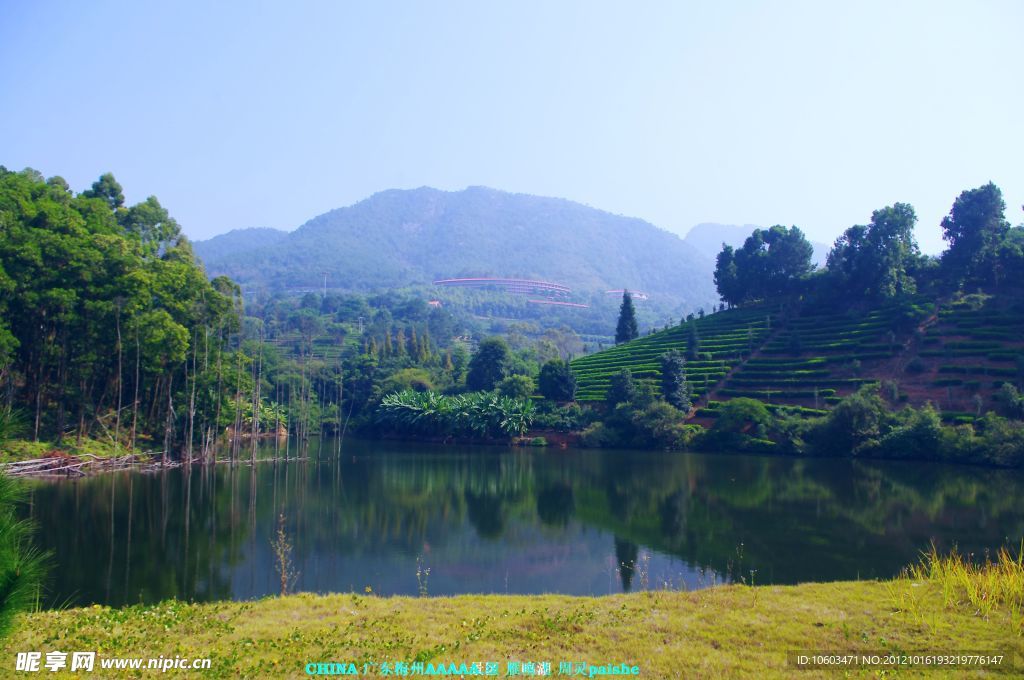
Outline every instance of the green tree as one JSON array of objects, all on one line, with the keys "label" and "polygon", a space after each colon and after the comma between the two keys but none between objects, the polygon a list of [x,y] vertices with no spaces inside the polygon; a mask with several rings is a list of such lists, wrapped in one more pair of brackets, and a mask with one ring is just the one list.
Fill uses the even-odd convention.
[{"label": "green tree", "polygon": [[828,256],[827,267],[835,291],[855,299],[884,299],[915,292],[915,282],[909,273],[920,255],[913,233],[916,217],[913,207],[905,203],[897,203],[892,206],[874,211],[869,225],[857,225],[847,229],[835,243]]},{"label": "green tree", "polygon": [[796,291],[801,283],[813,270],[812,258],[813,248],[799,228],[776,225],[767,230],[755,229],[738,251],[724,245],[716,261],[715,280],[720,296],[730,304],[788,295]]},{"label": "green tree", "polygon": [[[107,203],[111,210],[115,210],[123,206],[125,199],[122,186],[117,182],[112,173],[104,173],[97,181],[92,184],[91,189],[85,191],[82,195],[87,198],[96,198],[102,200]],[[56,180],[63,178],[50,178]],[[62,184],[66,187],[66,181]]]},{"label": "green tree", "polygon": [[506,342],[502,338],[492,337],[481,341],[477,350],[472,357],[469,363],[466,379],[466,387],[471,390],[488,391],[494,389],[500,381],[506,377],[508,365],[510,358],[510,351]]},{"label": "green tree", "polygon": [[661,370],[661,386],[663,398],[667,403],[684,412],[688,412],[692,405],[689,385],[686,379],[684,356],[677,350],[672,350],[660,356]]},{"label": "green tree", "polygon": [[510,375],[499,382],[497,386],[498,392],[503,396],[515,399],[528,400],[532,395],[534,391],[534,382],[528,375]]},{"label": "green tree", "polygon": [[576,386],[576,380],[568,361],[556,359],[546,362],[541,368],[538,381],[539,392],[546,398],[555,401],[571,401],[575,398]]},{"label": "green tree", "polygon": [[942,220],[943,238],[949,242],[949,247],[943,256],[943,264],[952,275],[964,280],[998,284],[1000,277],[998,251],[1010,228],[1005,216],[1005,203],[1000,189],[990,182],[984,186],[962,192],[955,201],[949,214]]},{"label": "green tree", "polygon": [[716,258],[716,267],[714,273],[714,281],[719,295],[723,301],[731,306],[738,304],[743,300],[743,292],[740,287],[734,251],[733,247],[723,243],[722,249]]},{"label": "green tree", "polygon": [[879,395],[877,385],[869,385],[862,388],[852,395],[842,400],[829,414],[822,425],[812,437],[817,440],[819,450],[844,455],[857,455],[878,446],[889,412],[888,408]]},{"label": "green tree", "polygon": [[628,291],[624,291],[617,324],[615,340],[616,344],[627,342],[638,337],[639,333],[635,313],[635,309],[630,295]]},{"label": "green tree", "polygon": [[769,296],[780,296],[794,292],[799,284],[814,268],[812,262],[813,248],[799,228],[795,226],[787,228],[778,224],[769,229],[765,237],[767,248],[767,259],[765,270],[764,288]]},{"label": "green tree", "polygon": [[607,390],[606,402],[611,409],[621,403],[626,403],[634,401],[637,396],[637,387],[629,368],[623,368],[617,373],[611,376],[609,389]]}]

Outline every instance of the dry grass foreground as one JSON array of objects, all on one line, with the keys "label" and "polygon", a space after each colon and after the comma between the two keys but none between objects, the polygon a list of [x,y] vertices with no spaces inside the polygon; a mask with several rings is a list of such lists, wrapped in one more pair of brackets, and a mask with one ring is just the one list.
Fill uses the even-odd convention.
[{"label": "dry grass foreground", "polygon": [[[47,651],[97,651],[101,657],[211,657],[211,671],[169,670],[169,676],[234,678],[304,677],[307,662],[375,663],[418,660],[432,663],[500,661],[500,677],[506,677],[506,661],[550,662],[552,675],[558,677],[559,661],[637,665],[643,678],[800,677],[1024,677],[1022,602],[1024,598],[1024,565],[1004,552],[992,563],[976,569],[960,558],[930,556],[899,579],[887,582],[847,582],[780,587],[731,585],[690,592],[654,591],[603,597],[535,596],[384,597],[344,594],[324,596],[298,595],[247,602],[188,604],[175,601],[117,609],[98,606],[26,615],[5,647],[3,677],[34,674],[13,672],[16,651]],[[787,658],[790,652],[931,653],[1003,653],[1012,655],[1014,667],[988,671],[899,669],[797,670]],[[116,671],[117,675],[155,676],[159,671]],[[103,676],[97,660],[97,670],[81,677]]]}]

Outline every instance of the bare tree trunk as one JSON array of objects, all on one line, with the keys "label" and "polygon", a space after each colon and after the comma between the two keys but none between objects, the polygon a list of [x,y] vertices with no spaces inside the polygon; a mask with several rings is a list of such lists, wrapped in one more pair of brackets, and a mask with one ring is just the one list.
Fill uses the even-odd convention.
[{"label": "bare tree trunk", "polygon": [[58,365],[57,411],[56,442],[58,446],[62,444],[65,424],[65,410],[64,397],[66,393],[67,365],[67,334],[65,330],[62,335],[60,358]]},{"label": "bare tree trunk", "polygon": [[[219,428],[221,420],[222,395],[222,361],[224,345],[223,330],[223,324],[219,330],[218,343],[217,368],[217,387],[216,391],[217,399],[217,405],[215,415],[214,429],[217,430],[218,439],[220,435]],[[216,455],[216,451],[214,446],[213,456],[215,460]]]},{"label": "bare tree trunk", "polygon": [[120,324],[120,304],[118,304],[116,320],[118,362],[117,384],[117,406],[115,418],[115,451],[119,453],[120,443],[120,429],[122,402],[122,382],[123,374],[122,363],[123,365],[122,357],[123,351]]},{"label": "bare tree trunk", "polygon": [[[194,437],[196,384],[197,380],[197,355],[198,335],[196,331],[193,335],[193,341],[192,345],[193,353],[192,376],[192,385],[190,396],[188,411],[187,442],[186,450],[189,466],[193,458],[193,441]],[[188,363],[186,358],[185,366],[186,374],[186,388],[188,384]]]},{"label": "bare tree trunk", "polygon": [[167,415],[165,427],[165,438],[164,447],[162,455],[162,462],[166,463],[167,458],[171,444],[172,435],[173,419],[172,385],[173,381],[173,373],[168,375],[167,384]]},{"label": "bare tree trunk", "polygon": [[135,330],[136,352],[135,378],[134,391],[133,413],[130,448],[134,453],[136,442],[139,401],[140,365],[140,346],[138,325],[136,322]]},{"label": "bare tree trunk", "polygon": [[280,383],[275,386],[275,430],[274,434],[275,448],[275,461],[279,457],[280,451],[280,439],[279,435],[280,427],[281,389]]},{"label": "bare tree trunk", "polygon": [[336,442],[335,441],[336,457],[340,459],[341,449],[341,430],[342,420],[341,416],[343,400],[343,361],[339,353],[338,375],[337,394],[337,412],[335,436]]},{"label": "bare tree trunk", "polygon": [[235,420],[234,421],[231,446],[231,460],[233,464],[238,456],[240,443],[239,438],[241,430],[242,419],[241,402],[241,372],[242,354],[239,346],[237,350],[236,377]]},{"label": "bare tree trunk", "polygon": [[258,443],[259,439],[259,418],[261,395],[262,367],[264,336],[264,330],[261,324],[258,364],[255,367],[256,374],[255,378],[254,395],[253,422],[252,433],[251,462],[255,464]]}]

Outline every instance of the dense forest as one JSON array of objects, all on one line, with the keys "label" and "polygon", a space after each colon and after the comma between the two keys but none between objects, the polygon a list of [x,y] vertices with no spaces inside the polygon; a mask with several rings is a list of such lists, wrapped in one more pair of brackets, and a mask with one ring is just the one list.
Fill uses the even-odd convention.
[{"label": "dense forest", "polygon": [[209,281],[177,224],[155,197],[126,207],[121,187],[111,175],[104,175],[88,190],[75,195],[60,176],[47,179],[34,170],[13,172],[0,168],[0,381],[6,406],[7,428],[25,428],[33,439],[48,439],[59,445],[66,438],[101,437],[125,446],[169,451],[180,444],[188,452],[211,445],[247,374],[247,360],[239,350],[241,302],[237,287],[224,277]]}]

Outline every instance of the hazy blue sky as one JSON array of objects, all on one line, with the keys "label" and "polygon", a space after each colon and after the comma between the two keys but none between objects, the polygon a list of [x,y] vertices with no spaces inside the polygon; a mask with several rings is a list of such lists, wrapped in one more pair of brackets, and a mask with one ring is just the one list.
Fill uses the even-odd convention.
[{"label": "hazy blue sky", "polygon": [[939,222],[959,192],[994,180],[1003,190],[1012,224],[1024,222],[1024,53],[1021,49],[1024,1],[900,2],[523,2],[84,2],[0,1],[0,164],[62,175],[79,191],[104,171],[113,171],[133,202],[155,193],[194,239],[249,225],[292,229],[310,217],[392,187],[485,185],[511,191],[565,197],[682,233],[698,221],[799,225],[814,239],[830,241],[845,227],[868,220],[872,210],[902,200],[918,208],[918,238],[926,252],[941,250]]}]

